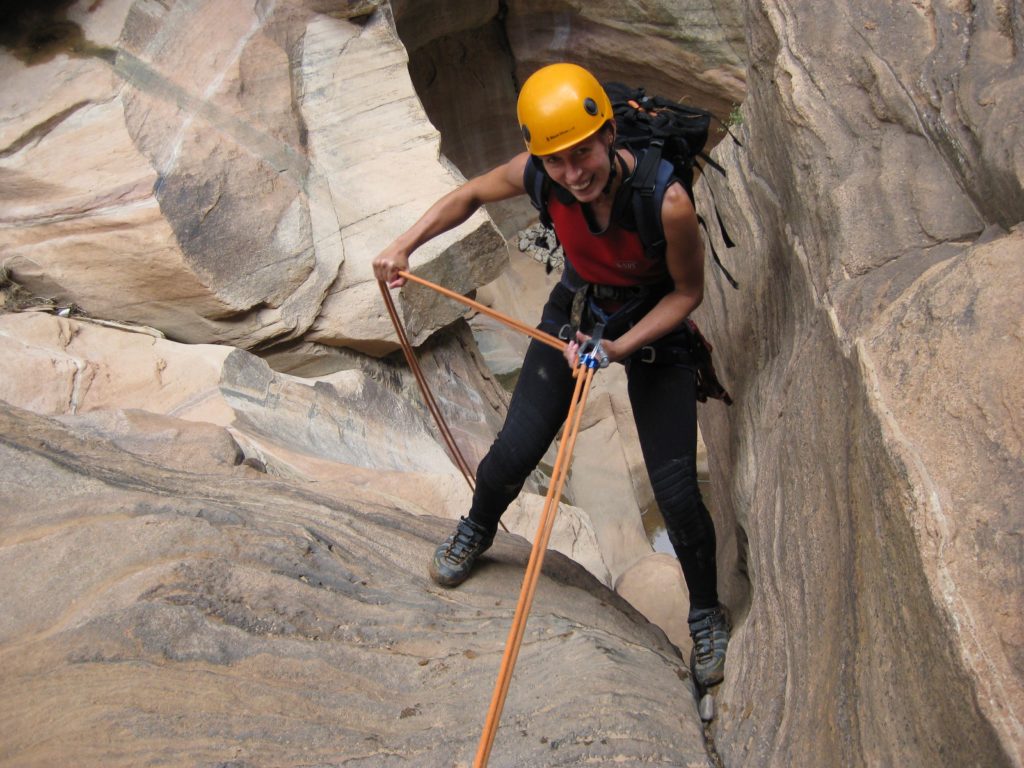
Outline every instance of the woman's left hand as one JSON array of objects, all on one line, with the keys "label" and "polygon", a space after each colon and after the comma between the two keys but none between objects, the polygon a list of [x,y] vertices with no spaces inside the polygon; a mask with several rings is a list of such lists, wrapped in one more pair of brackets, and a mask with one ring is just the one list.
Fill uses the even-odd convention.
[{"label": "woman's left hand", "polygon": [[[570,368],[575,369],[579,364],[579,355],[581,347],[592,338],[581,332],[577,331],[575,341],[570,341],[564,350],[563,355],[567,361]],[[615,342],[607,339],[600,340],[600,346],[602,350],[607,357],[609,362],[615,362],[619,359],[616,355],[614,346]]]}]

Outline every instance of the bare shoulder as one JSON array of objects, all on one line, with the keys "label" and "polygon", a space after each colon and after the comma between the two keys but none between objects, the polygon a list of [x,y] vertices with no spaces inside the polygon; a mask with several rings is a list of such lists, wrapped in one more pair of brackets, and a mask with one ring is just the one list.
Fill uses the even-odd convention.
[{"label": "bare shoulder", "polygon": [[703,247],[697,215],[689,195],[680,183],[674,183],[667,187],[662,207],[662,224],[667,246],[667,254],[670,264],[676,259],[701,261],[703,257]]},{"label": "bare shoulder", "polygon": [[692,220],[696,225],[696,213],[691,200],[681,183],[672,183],[666,189],[661,211],[663,224],[684,224]]}]

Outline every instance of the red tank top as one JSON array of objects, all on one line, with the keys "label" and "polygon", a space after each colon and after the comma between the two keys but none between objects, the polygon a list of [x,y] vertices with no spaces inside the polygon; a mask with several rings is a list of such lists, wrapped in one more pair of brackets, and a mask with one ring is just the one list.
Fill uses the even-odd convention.
[{"label": "red tank top", "polygon": [[631,286],[659,283],[667,277],[667,271],[664,260],[648,258],[638,234],[613,221],[602,234],[595,234],[591,232],[579,202],[562,203],[555,193],[548,197],[548,211],[558,238],[571,265],[585,282],[616,286]]}]

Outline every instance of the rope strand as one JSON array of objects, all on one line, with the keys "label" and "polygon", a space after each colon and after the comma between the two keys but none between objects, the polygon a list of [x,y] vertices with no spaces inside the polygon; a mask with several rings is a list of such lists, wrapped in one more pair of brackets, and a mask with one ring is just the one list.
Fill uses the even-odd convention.
[{"label": "rope strand", "polygon": [[378,282],[390,317],[393,323],[405,356],[427,406],[437,425],[450,454],[466,480],[472,493],[475,489],[475,482],[473,473],[457,445],[444,418],[439,409],[423,374],[401,322],[389,291],[383,281]]},{"label": "rope strand", "polygon": [[564,350],[567,344],[553,336],[502,313],[492,309],[456,292],[404,271],[399,271],[399,276],[416,283],[432,289],[450,298],[468,306],[503,323],[508,326],[525,334],[560,351]]},{"label": "rope strand", "polygon": [[525,632],[526,623],[536,590],[544,557],[553,527],[563,489],[594,373],[594,368],[588,368],[583,376],[578,376],[565,427],[565,435],[559,447],[539,527],[534,541],[495,687],[474,763],[474,768],[485,768],[489,757],[511,681],[512,675]]}]

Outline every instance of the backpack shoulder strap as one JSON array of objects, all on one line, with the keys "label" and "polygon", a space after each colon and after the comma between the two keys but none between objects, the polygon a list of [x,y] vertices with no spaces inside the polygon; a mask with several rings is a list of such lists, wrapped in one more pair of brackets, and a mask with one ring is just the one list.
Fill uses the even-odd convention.
[{"label": "backpack shoulder strap", "polygon": [[[667,187],[674,181],[679,181],[693,202],[692,188],[686,181],[675,176],[672,164],[661,158],[660,146],[652,142],[652,146],[641,153],[634,176],[632,201],[637,230],[648,256],[652,258],[664,258],[666,243],[661,217],[661,210]],[[722,263],[708,232],[708,242],[713,260],[733,288],[739,288],[738,283]],[[716,211],[727,247],[733,245],[726,232],[716,207]],[[698,223],[707,233],[707,224],[698,213]]]},{"label": "backpack shoulder strap", "polygon": [[653,258],[664,258],[665,250],[665,240],[661,217],[661,209],[666,189],[673,179],[673,166],[661,157],[661,144],[656,140],[651,146],[641,152],[633,176],[632,206],[638,234],[648,255]]},{"label": "backpack shoulder strap", "polygon": [[549,229],[552,223],[547,206],[547,200],[550,193],[551,182],[548,177],[537,165],[532,158],[527,161],[524,170],[524,186],[533,206],[538,210],[541,223]]}]

